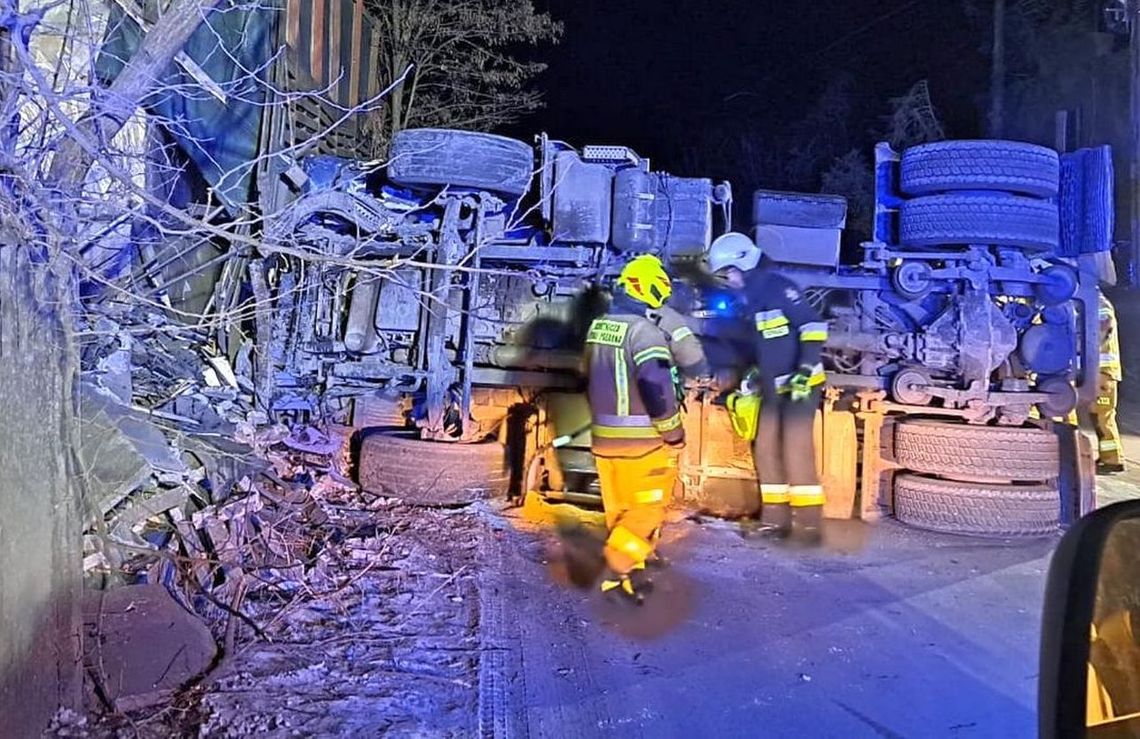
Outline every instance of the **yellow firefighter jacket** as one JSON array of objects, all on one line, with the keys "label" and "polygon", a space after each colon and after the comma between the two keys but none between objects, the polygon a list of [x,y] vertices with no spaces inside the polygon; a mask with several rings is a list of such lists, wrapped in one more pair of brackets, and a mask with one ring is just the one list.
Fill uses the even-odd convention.
[{"label": "yellow firefighter jacket", "polygon": [[1099,300],[1100,353],[1099,364],[1099,372],[1118,382],[1122,380],[1122,368],[1118,336],[1118,326],[1113,306],[1103,293],[1099,293]]},{"label": "yellow firefighter jacket", "polygon": [[592,451],[600,457],[640,457],[667,444],[678,445],[684,441],[684,431],[674,383],[673,361],[664,332],[644,315],[644,310],[623,295],[617,295],[608,313],[591,324],[586,341],[586,358],[589,378],[587,390],[592,420]]}]

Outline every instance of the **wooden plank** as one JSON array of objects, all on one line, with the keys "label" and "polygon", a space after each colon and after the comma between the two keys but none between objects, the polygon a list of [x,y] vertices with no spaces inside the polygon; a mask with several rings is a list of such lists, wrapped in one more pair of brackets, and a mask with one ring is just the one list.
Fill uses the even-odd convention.
[{"label": "wooden plank", "polygon": [[351,43],[351,58],[349,86],[349,98],[347,104],[354,107],[360,103],[360,70],[362,65],[361,54],[363,15],[364,11],[363,0],[355,0],[353,7],[352,36]]},{"label": "wooden plank", "polygon": [[327,6],[328,0],[313,0],[312,35],[310,41],[310,72],[316,87],[323,87],[326,82],[325,67],[327,56],[327,45],[326,41],[328,33],[327,24]]},{"label": "wooden plank", "polygon": [[837,411],[827,403],[822,413],[822,446],[823,468],[821,479],[825,492],[824,517],[831,519],[848,519],[856,517],[856,497],[858,485],[858,441],[854,414],[848,411]]},{"label": "wooden plank", "polygon": [[369,68],[371,71],[370,77],[367,81],[368,97],[370,99],[375,98],[379,92],[379,34],[373,34],[370,45],[369,56]]},{"label": "wooden plank", "polygon": [[862,455],[863,465],[861,487],[860,517],[865,521],[871,522],[880,520],[891,508],[891,498],[888,481],[891,465],[886,463],[883,453],[883,429],[885,418],[883,414],[872,412],[858,414],[863,423]]},{"label": "wooden plank", "polygon": [[327,81],[332,86],[328,93],[329,97],[339,103],[344,103],[339,98],[339,77],[344,72],[340,57],[342,29],[342,11],[346,0],[328,0],[329,8],[327,31],[327,46],[328,50],[327,61],[328,76]]},{"label": "wooden plank", "polygon": [[301,52],[301,16],[302,10],[301,5],[304,0],[287,0],[286,12],[287,16],[286,31],[286,45],[291,60],[295,60]]},{"label": "wooden plank", "polygon": [[374,37],[374,25],[371,17],[365,14],[361,31],[361,52],[358,58],[358,63],[362,70],[358,72],[359,77],[358,94],[358,99],[362,102],[370,100],[373,96],[371,92],[372,82],[376,76],[374,64],[375,60],[372,53]]}]

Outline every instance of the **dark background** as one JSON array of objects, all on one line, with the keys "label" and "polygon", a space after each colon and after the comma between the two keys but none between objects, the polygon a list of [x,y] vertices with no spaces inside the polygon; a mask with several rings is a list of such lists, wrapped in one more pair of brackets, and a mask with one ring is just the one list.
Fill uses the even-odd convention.
[{"label": "dark background", "polygon": [[537,0],[536,5],[566,25],[562,43],[534,55],[550,66],[535,82],[545,95],[546,108],[512,126],[507,132],[528,140],[540,130],[576,146],[591,143],[627,145],[653,160],[654,168],[682,174],[733,179],[732,162],[703,154],[713,147],[709,131],[746,129],[761,139],[775,138],[804,118],[829,82],[845,72],[853,78],[844,141],[828,142],[837,152],[858,146],[869,153],[889,110],[888,99],[905,93],[918,79],[928,79],[935,108],[950,137],[964,138],[982,135],[988,84],[988,25],[958,0],[642,0]]}]

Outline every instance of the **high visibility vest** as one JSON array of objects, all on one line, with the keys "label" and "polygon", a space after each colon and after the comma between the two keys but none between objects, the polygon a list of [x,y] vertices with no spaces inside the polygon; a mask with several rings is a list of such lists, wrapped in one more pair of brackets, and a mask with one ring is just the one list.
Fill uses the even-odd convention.
[{"label": "high visibility vest", "polygon": [[612,312],[592,322],[586,338],[586,352],[589,376],[587,393],[591,410],[591,446],[595,454],[608,457],[639,457],[667,443],[680,442],[684,436],[683,422],[675,388],[673,359],[663,331],[643,315]]}]

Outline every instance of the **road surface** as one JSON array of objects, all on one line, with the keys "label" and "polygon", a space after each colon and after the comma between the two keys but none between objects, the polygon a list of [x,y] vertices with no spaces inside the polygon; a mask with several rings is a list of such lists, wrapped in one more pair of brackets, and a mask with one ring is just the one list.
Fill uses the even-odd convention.
[{"label": "road surface", "polygon": [[795,553],[739,538],[731,524],[683,522],[672,526],[668,552],[676,560],[666,582],[639,616],[649,623],[631,621],[629,608],[611,607],[598,596],[560,586],[548,576],[542,543],[519,531],[504,539],[505,603],[518,650],[508,699],[519,718],[515,729],[533,737],[603,736],[716,737],[1025,737],[1034,735],[1039,622],[1047,561],[1056,539],[994,542],[922,533],[888,521],[875,526],[861,551]]}]

